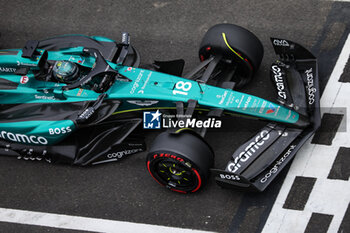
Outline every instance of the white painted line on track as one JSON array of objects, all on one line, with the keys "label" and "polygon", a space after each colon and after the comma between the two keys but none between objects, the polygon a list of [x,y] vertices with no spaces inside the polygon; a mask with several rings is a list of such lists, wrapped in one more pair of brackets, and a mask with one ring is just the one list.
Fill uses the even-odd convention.
[{"label": "white painted line on track", "polygon": [[0,222],[5,222],[21,224],[26,224],[40,226],[57,228],[75,230],[98,232],[113,232],[134,233],[134,232],[151,233],[208,233],[208,231],[204,231],[180,228],[176,228],[163,226],[128,222],[111,220],[94,218],[74,216],[60,214],[56,214],[21,210],[2,208],[0,208]]},{"label": "white painted line on track", "polygon": [[320,109],[322,110],[329,107],[333,107],[335,103],[335,101],[341,89],[341,87],[344,83],[338,81],[341,75],[342,74],[349,57],[350,49],[350,38],[349,40],[350,35],[348,35],[348,37],[345,43],[341,52],[334,68],[332,72],[328,82],[321,99],[321,103],[320,104],[322,108]]},{"label": "white painted line on track", "polygon": [[[334,215],[327,232],[337,232],[341,223],[350,199],[350,181],[336,180],[327,179],[329,172],[336,157],[338,149],[342,146],[349,147],[350,143],[350,130],[347,128],[345,132],[337,132],[335,137],[331,146],[311,144],[311,139],[302,147],[295,158],[287,175],[266,223],[263,229],[262,233],[271,233],[269,232],[280,233],[291,232],[295,233],[304,232],[311,216],[313,212]],[[350,88],[350,83],[342,83],[338,81],[343,72],[350,55],[350,34],[349,34],[334,68],[321,99],[321,111],[322,115],[326,110],[330,113],[342,113],[340,108],[350,110],[350,100],[349,96]],[[315,184],[303,211],[288,209],[284,209],[283,206],[289,192],[296,176],[314,177],[318,179]],[[347,127],[350,125],[350,118],[344,115],[348,119],[343,119],[346,123]]]}]

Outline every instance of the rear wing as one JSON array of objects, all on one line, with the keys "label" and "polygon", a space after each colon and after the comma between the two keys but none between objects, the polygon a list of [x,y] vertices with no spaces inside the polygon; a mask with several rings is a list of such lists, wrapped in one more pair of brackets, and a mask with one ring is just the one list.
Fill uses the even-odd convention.
[{"label": "rear wing", "polygon": [[225,169],[211,169],[214,175],[217,183],[222,186],[229,187],[233,187],[245,190],[263,191],[276,177],[281,171],[294,157],[298,151],[320,126],[321,119],[320,114],[320,102],[317,60],[313,54],[302,46],[298,44],[288,40],[276,38],[271,38],[275,53],[279,56],[279,60],[272,64],[271,69],[271,77],[276,86],[278,97],[278,102],[283,105],[296,111],[300,114],[308,119],[310,123],[306,128],[287,126],[277,123],[269,123],[248,141],[242,145],[234,152]]}]

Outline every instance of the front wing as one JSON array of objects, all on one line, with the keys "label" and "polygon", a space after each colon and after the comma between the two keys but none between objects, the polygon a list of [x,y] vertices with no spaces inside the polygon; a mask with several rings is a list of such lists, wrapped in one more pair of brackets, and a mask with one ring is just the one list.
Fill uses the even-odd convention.
[{"label": "front wing", "polygon": [[214,175],[217,183],[222,186],[229,187],[233,187],[248,190],[263,191],[276,177],[281,171],[294,157],[298,151],[320,126],[320,103],[317,64],[317,60],[310,52],[300,45],[284,39],[271,38],[276,54],[280,56],[280,60],[273,64],[271,68],[271,77],[276,86],[278,97],[278,102],[298,112],[309,120],[309,125],[305,128],[286,126],[279,123],[269,123],[259,132],[235,151],[227,165],[225,170],[217,169],[211,169]]}]

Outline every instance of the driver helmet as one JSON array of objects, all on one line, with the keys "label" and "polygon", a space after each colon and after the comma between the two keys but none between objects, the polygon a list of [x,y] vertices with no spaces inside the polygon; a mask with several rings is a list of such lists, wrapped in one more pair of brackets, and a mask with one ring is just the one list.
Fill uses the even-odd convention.
[{"label": "driver helmet", "polygon": [[79,71],[78,67],[75,63],[68,61],[56,61],[53,68],[53,75],[56,80],[63,83],[72,83],[78,79],[79,75]]}]

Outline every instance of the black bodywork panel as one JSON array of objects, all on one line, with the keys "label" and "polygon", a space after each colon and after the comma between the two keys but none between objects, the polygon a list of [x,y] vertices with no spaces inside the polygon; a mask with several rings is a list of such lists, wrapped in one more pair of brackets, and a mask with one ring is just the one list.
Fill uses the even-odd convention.
[{"label": "black bodywork panel", "polygon": [[106,162],[116,161],[130,154],[132,154],[146,150],[144,139],[135,129],[140,123],[142,119],[134,118],[136,119],[120,120],[106,121],[102,124],[95,124],[92,126],[80,128],[62,142],[52,146],[35,146],[9,142],[4,140],[0,139],[0,155],[15,156],[20,159],[31,160],[45,160],[51,163],[63,163],[82,166],[93,165]]},{"label": "black bodywork panel", "polygon": [[11,81],[3,78],[0,78],[0,90],[6,90],[17,89],[18,85],[18,83],[14,82]]}]

